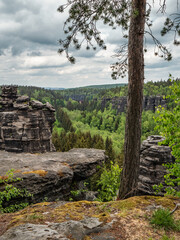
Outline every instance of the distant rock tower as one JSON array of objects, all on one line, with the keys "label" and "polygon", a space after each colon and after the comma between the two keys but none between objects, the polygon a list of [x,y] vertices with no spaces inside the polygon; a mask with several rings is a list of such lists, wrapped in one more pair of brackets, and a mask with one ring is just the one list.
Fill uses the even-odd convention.
[{"label": "distant rock tower", "polygon": [[30,101],[29,96],[17,96],[17,86],[1,86],[2,92],[0,96],[0,150],[15,152],[28,152],[33,153],[50,151],[54,151],[54,147],[51,141],[52,127],[55,120],[55,110],[52,105],[48,103],[44,104],[38,101]]}]

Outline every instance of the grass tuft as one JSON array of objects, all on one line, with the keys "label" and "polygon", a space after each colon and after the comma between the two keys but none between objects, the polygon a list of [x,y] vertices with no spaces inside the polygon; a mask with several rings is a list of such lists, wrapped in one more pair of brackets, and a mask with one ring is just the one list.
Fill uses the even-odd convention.
[{"label": "grass tuft", "polygon": [[150,223],[156,227],[163,228],[166,230],[171,230],[180,231],[180,221],[178,221],[176,222],[173,217],[173,215],[171,215],[169,210],[167,209],[163,209],[159,208],[161,209],[156,210],[153,214],[151,218]]}]

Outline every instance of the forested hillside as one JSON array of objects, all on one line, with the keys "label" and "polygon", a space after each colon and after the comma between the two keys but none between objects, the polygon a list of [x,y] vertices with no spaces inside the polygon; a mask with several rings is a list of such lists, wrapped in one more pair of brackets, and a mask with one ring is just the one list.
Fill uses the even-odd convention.
[{"label": "forested hillside", "polygon": [[[108,84],[108,88],[102,87],[95,88],[95,86],[86,87],[62,90],[54,90],[35,87],[21,86],[19,88],[19,95],[27,95],[34,99],[38,100],[44,103],[49,102],[56,108],[56,122],[53,131],[53,141],[57,151],[67,151],[72,148],[77,147],[97,148],[106,149],[106,153],[110,156],[110,160],[122,163],[123,155],[123,151],[125,124],[127,85],[121,86],[112,85],[111,89]],[[171,89],[168,87],[172,85],[172,83],[169,79],[168,81],[149,82],[144,85],[144,109],[142,117],[142,141],[148,136],[154,134],[159,134],[158,130],[155,130],[156,123],[154,119],[158,105],[162,105],[166,108],[172,109],[172,103],[166,101],[166,96],[170,94]],[[174,81],[180,81],[178,79]]]},{"label": "forested hillside", "polygon": [[[70,101],[74,100],[80,102],[78,101],[83,101],[82,107],[77,107],[81,108],[93,105],[91,108],[95,108],[99,104],[95,104],[95,102],[100,102],[103,98],[107,98],[120,97],[127,96],[127,85],[123,86],[117,86],[113,83],[111,89],[109,84],[108,87],[102,87],[107,85],[102,85],[98,88],[95,86],[75,88],[62,90],[55,90],[36,87],[30,86],[19,86],[18,90],[20,95],[27,95],[31,98],[36,99],[43,102],[50,102],[55,108],[60,106],[63,107],[65,106],[65,102],[70,99]],[[144,84],[144,96],[167,96],[170,92],[169,86],[173,84],[169,79],[168,81],[150,82]],[[74,105],[79,105],[77,104],[74,101]]]},{"label": "forested hillside", "polygon": [[[53,105],[56,110],[56,120],[53,129],[52,140],[57,151],[63,152],[68,151],[73,148],[87,148],[104,149],[107,156],[109,157],[104,167],[100,169],[98,175],[94,177],[87,183],[90,190],[96,191],[100,192],[100,201],[108,201],[113,199],[119,186],[119,177],[124,157],[124,141],[125,129],[127,94],[127,86],[123,86],[105,89],[97,88],[82,88],[62,90],[54,90],[34,87],[20,86],[18,89],[20,95],[28,95],[33,99],[38,100],[44,103],[49,102]],[[159,127],[159,122],[163,120],[160,115],[161,111],[165,109],[169,115],[176,117],[174,113],[177,103],[175,100],[175,89],[179,87],[180,80],[178,78],[177,80],[160,82],[156,83],[150,82],[144,85],[144,95],[142,119],[142,141],[151,135],[161,134],[163,125]],[[107,190],[107,184],[109,184],[110,192],[103,193],[103,185]],[[170,128],[171,135],[173,136]]]}]

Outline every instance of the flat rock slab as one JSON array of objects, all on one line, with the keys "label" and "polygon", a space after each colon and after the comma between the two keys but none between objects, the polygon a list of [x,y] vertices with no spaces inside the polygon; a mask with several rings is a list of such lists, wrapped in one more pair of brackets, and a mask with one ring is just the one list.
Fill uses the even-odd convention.
[{"label": "flat rock slab", "polygon": [[69,194],[71,185],[73,181],[81,181],[88,178],[94,174],[97,170],[97,166],[102,164],[106,159],[105,152],[106,151],[97,149],[81,149],[73,149],[68,152],[51,152],[39,154],[21,153],[15,153],[3,151],[0,151],[0,176],[5,176],[6,172],[11,169],[14,169],[14,177],[19,177],[23,180],[15,183],[14,183],[17,187],[26,189],[34,195],[34,202],[38,202],[42,200],[46,197],[51,201],[58,199],[66,199]]}]

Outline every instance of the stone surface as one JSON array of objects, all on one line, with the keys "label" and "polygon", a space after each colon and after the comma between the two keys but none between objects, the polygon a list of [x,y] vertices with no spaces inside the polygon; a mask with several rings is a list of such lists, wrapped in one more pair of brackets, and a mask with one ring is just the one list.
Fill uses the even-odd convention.
[{"label": "stone surface", "polygon": [[12,228],[6,232],[3,236],[0,237],[0,240],[40,240],[45,240],[49,239],[58,240],[58,239],[65,240],[69,240],[63,235],[58,233],[57,231],[53,230],[46,225],[37,225],[28,223],[28,224],[21,225],[17,227]]},{"label": "stone surface", "polygon": [[[166,168],[162,165],[167,163],[171,163],[175,160],[171,154],[171,148],[167,146],[159,145],[158,146],[158,142],[162,142],[164,139],[163,137],[156,135],[147,138],[147,140],[143,141],[141,148],[140,163],[140,169],[139,178],[138,189],[140,194],[147,194],[154,195],[153,185],[163,183],[161,184],[165,185],[164,180],[164,176],[166,173]],[[163,192],[160,192],[159,195],[163,195]]]},{"label": "stone surface", "polygon": [[[12,228],[6,232],[3,236],[0,237],[0,240],[25,240],[23,239],[32,240],[36,239],[39,240],[46,240],[51,239],[56,240],[60,239],[65,240],[71,239],[78,240],[83,240],[85,236],[86,236],[93,233],[98,233],[111,227],[112,226],[108,223],[104,227],[102,222],[101,222],[96,218],[91,217],[93,218],[86,218],[80,221],[76,221],[72,220],[60,223],[50,223],[46,225],[40,225],[42,224],[37,225],[29,223]],[[104,238],[105,236],[103,233],[103,238],[99,236],[97,237],[99,238],[95,237],[93,239],[109,239],[113,240],[116,238],[111,238],[107,236]]]},{"label": "stone surface", "polygon": [[[88,240],[117,240],[154,239],[158,239],[162,234],[162,230],[158,229],[154,232],[154,227],[149,224],[146,216],[150,216],[152,211],[160,207],[169,208],[171,211],[179,201],[179,198],[148,196],[138,196],[117,201],[111,201],[107,203],[82,201],[78,202],[62,202],[58,201],[54,202],[45,202],[33,205],[15,213],[7,214],[0,214],[0,240],[34,240],[38,239],[49,240],[55,240],[59,239],[68,240]],[[180,233],[170,230],[168,234],[176,239],[180,239]],[[180,214],[180,209],[174,212],[173,217],[178,221]]]},{"label": "stone surface", "polygon": [[32,100],[31,102],[28,96],[17,96],[17,87],[13,86],[2,86],[2,93],[0,97],[0,150],[3,150],[15,152],[39,152],[54,151],[54,147],[51,141],[52,127],[55,120],[54,108],[48,103],[44,104],[38,101]]},{"label": "stone surface", "polygon": [[68,152],[49,152],[40,154],[20,153],[15,153],[3,151],[0,151],[0,175],[4,176],[8,170],[13,169],[15,170],[14,175],[15,177],[19,177],[23,179],[22,181],[14,183],[17,187],[26,189],[33,194],[33,202],[39,202],[44,200],[44,198],[48,198],[48,201],[53,201],[57,199],[63,200],[64,199],[68,199],[72,182],[76,182],[81,181],[88,178],[94,174],[97,170],[97,166],[102,164],[106,160],[105,151],[96,149],[73,149]]},{"label": "stone surface", "polygon": [[3,236],[0,237],[0,240],[26,240],[24,239],[31,240],[46,240],[50,239],[54,240],[59,239],[64,240],[73,239],[69,237],[71,237],[75,240],[83,240],[85,236],[91,233],[96,232],[96,233],[101,231],[106,227],[101,227],[103,223],[101,222],[96,218],[85,218],[84,220],[78,221],[74,221],[72,220],[61,223],[50,223],[46,225],[40,225],[42,224],[37,225],[29,223],[12,228],[6,232]]}]

